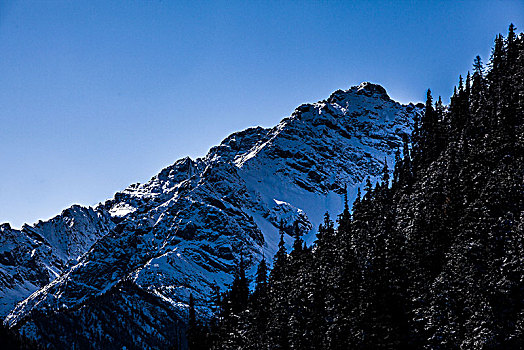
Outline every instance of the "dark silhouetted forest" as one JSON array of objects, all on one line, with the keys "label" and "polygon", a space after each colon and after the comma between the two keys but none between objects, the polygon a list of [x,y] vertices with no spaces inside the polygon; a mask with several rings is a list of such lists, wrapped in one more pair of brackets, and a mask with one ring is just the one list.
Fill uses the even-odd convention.
[{"label": "dark silhouetted forest", "polygon": [[406,135],[402,150],[398,150],[392,178],[386,163],[382,180],[373,185],[369,180],[349,210],[348,204],[334,222],[327,213],[318,230],[318,239],[312,247],[306,247],[297,232],[292,251],[287,253],[282,240],[270,272],[264,260],[258,268],[254,290],[250,292],[243,262],[239,263],[234,282],[225,294],[215,296],[216,316],[211,320],[199,320],[191,304],[188,339],[190,349],[473,349],[521,349],[524,339],[524,38],[511,24],[507,37],[497,35],[489,62],[485,67],[479,56],[475,59],[472,72],[460,78],[449,105],[445,107],[439,97],[435,102],[428,89],[425,115],[415,123],[413,135]]}]

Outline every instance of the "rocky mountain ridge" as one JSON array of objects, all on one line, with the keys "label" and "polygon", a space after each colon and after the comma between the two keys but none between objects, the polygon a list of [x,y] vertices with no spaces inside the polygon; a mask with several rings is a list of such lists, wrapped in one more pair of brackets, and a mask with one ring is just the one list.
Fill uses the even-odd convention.
[{"label": "rocky mountain ridge", "polygon": [[[279,221],[283,221],[288,232],[296,221],[310,243],[326,209],[334,216],[342,210],[342,192],[346,186],[350,199],[367,176],[376,177],[383,170],[385,158],[392,166],[394,152],[400,146],[402,135],[410,133],[413,117],[422,112],[422,105],[402,105],[390,99],[383,87],[368,82],[346,90],[339,90],[323,101],[299,106],[291,115],[272,128],[255,127],[231,134],[205,156],[195,160],[185,158],[164,169],[147,183],[131,185],[94,209],[87,207],[86,219],[74,221],[69,231],[57,229],[46,235],[46,241],[28,238],[32,231],[27,228],[17,231],[2,226],[3,231],[12,233],[10,242],[21,241],[19,255],[26,256],[33,246],[43,247],[39,264],[42,277],[48,271],[55,271],[18,294],[18,298],[29,296],[12,310],[6,319],[7,323],[29,336],[61,348],[73,342],[98,347],[154,348],[182,339],[188,297],[191,292],[201,303],[217,288],[222,289],[230,282],[240,255],[254,264],[264,256],[270,261],[277,248]],[[9,265],[3,259],[0,272],[8,276],[18,270],[27,272],[18,284],[2,287],[1,293],[16,300],[14,290],[30,280],[31,263]],[[7,256],[17,252],[14,248],[1,253]],[[67,214],[54,219],[66,222]],[[80,225],[91,220],[93,225]],[[78,236],[84,239],[64,239]],[[204,314],[210,310],[200,308]]]},{"label": "rocky mountain ridge", "polygon": [[106,211],[74,205],[55,217],[45,222],[41,221],[33,225],[24,225],[20,230],[12,229],[9,224],[0,224],[0,314],[3,318],[13,309],[16,304],[31,294],[51,282],[70,266],[74,265],[79,257],[89,249],[93,243],[112,229],[115,225]]}]

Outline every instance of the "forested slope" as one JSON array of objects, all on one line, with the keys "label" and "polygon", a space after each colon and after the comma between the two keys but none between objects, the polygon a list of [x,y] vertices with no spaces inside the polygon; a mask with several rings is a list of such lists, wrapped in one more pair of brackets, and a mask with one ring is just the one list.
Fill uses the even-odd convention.
[{"label": "forested slope", "polygon": [[448,107],[439,100],[435,104],[429,90],[424,117],[415,121],[415,130],[398,153],[392,179],[385,163],[382,181],[372,185],[370,181],[350,209],[348,204],[334,224],[327,214],[319,230],[317,242],[311,247],[305,247],[297,229],[293,249],[288,255],[282,240],[268,277],[265,262],[260,265],[253,293],[249,291],[242,261],[238,265],[236,277],[229,292],[215,298],[216,317],[209,322],[199,319],[194,312],[190,312],[188,337],[190,348],[237,349],[455,349],[522,349],[524,338],[524,34],[517,36],[511,24],[507,39],[497,35],[488,68],[484,68],[479,56],[474,62],[473,73],[461,78]]}]

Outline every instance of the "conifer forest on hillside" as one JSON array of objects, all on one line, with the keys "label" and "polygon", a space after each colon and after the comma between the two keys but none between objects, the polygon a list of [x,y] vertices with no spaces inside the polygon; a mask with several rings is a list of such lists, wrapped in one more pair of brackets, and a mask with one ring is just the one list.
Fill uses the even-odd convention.
[{"label": "conifer forest on hillside", "polygon": [[398,150],[392,177],[385,161],[382,180],[375,184],[369,181],[350,208],[347,202],[343,213],[332,218],[326,213],[324,222],[318,229],[317,241],[311,246],[305,246],[297,229],[291,253],[286,251],[281,229],[281,243],[270,270],[264,260],[259,266],[252,291],[246,277],[244,260],[239,261],[234,281],[226,293],[210,296],[211,308],[216,312],[212,319],[202,318],[191,299],[187,334],[189,349],[520,349],[524,343],[524,35],[511,24],[507,37],[497,36],[487,66],[476,56],[472,72],[460,78],[449,105],[445,105],[428,90],[424,116],[415,125],[412,135],[406,135],[402,149]]}]

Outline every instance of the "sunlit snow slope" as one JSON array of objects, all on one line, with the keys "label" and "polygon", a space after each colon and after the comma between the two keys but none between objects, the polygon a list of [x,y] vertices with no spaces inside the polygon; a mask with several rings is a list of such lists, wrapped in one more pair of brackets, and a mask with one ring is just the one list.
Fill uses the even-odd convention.
[{"label": "sunlit snow slope", "polygon": [[[30,337],[52,344],[59,348],[69,348],[73,343],[101,348],[158,348],[171,343],[182,333],[189,294],[193,294],[202,306],[215,285],[223,289],[231,280],[235,265],[241,254],[254,265],[265,255],[269,262],[275,252],[278,239],[278,224],[282,219],[289,233],[296,220],[310,243],[314,238],[314,232],[326,210],[335,216],[342,210],[342,190],[347,186],[350,199],[367,176],[379,176],[386,158],[391,168],[395,150],[400,146],[402,134],[409,134],[414,116],[422,111],[422,105],[402,105],[390,99],[382,87],[367,82],[344,91],[338,90],[326,100],[301,106],[273,128],[254,127],[230,135],[204,157],[195,160],[184,158],[167,167],[145,184],[133,184],[95,209],[101,220],[110,216],[112,222],[101,225],[96,235],[90,230],[87,236],[96,238],[96,242],[87,241],[78,260],[57,267],[42,260],[43,268],[61,274],[53,280],[53,275],[48,273],[49,284],[32,282],[28,277],[21,276],[19,284],[1,290],[12,301],[27,296],[37,288],[41,288],[16,306],[5,320]],[[68,236],[67,231],[54,233],[49,254],[63,260],[78,257],[62,255],[61,234]],[[0,271],[9,274],[22,266],[3,259]],[[29,239],[26,230],[16,232],[13,242]],[[0,256],[13,254],[15,243],[9,244]],[[22,242],[23,254],[30,254],[31,242]],[[207,310],[203,305],[199,310],[205,314]]]}]

